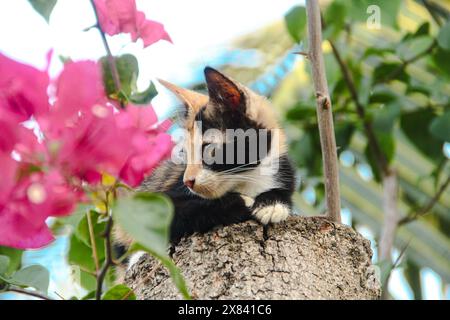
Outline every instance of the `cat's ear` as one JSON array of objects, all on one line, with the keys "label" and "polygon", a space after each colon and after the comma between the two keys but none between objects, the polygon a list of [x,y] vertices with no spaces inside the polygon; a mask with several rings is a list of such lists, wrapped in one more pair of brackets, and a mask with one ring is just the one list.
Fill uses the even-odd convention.
[{"label": "cat's ear", "polygon": [[244,93],[240,90],[238,86],[235,82],[216,70],[207,66],[204,70],[208,91],[210,100],[217,103],[231,108],[234,110],[240,110],[244,109],[245,105],[245,98]]},{"label": "cat's ear", "polygon": [[191,109],[195,113],[201,108],[207,104],[209,100],[209,97],[203,94],[198,93],[194,91],[182,88],[164,80],[158,79],[159,82],[173,93],[181,100],[182,100],[186,107],[186,111],[189,112]]}]

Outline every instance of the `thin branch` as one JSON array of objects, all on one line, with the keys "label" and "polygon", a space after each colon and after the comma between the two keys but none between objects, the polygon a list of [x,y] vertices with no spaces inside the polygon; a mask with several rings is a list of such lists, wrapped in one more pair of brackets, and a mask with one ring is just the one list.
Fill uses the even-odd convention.
[{"label": "thin branch", "polygon": [[39,298],[43,300],[55,300],[45,295],[34,291],[30,291],[17,287],[8,287],[7,291],[14,292],[31,296]]},{"label": "thin branch", "polygon": [[309,59],[309,54],[308,52],[298,51],[297,52],[293,52],[293,54],[303,55],[306,59]]},{"label": "thin branch", "polygon": [[399,215],[397,203],[398,203],[398,179],[396,171],[392,171],[390,174],[383,177],[383,209],[385,217],[383,223],[382,231],[379,242],[379,259],[389,261],[391,260],[391,251],[394,243],[395,235],[399,220]]},{"label": "thin branch", "polygon": [[96,277],[97,281],[96,296],[96,300],[101,300],[103,284],[109,268],[115,265],[113,258],[113,248],[112,239],[113,221],[109,200],[111,191],[106,191],[106,199],[104,203],[105,205],[105,211],[108,216],[105,232],[101,235],[105,238],[104,242],[106,255],[105,260],[99,272],[98,271]]},{"label": "thin branch", "polygon": [[[122,91],[120,79],[116,64],[108,43],[105,33],[102,29],[99,22],[99,15],[97,9],[95,5],[94,0],[90,0],[96,19],[96,26],[100,33],[105,50],[106,50],[108,63],[111,71],[112,76],[116,91],[118,93]],[[119,98],[121,108],[124,108],[125,106],[121,100]]]},{"label": "thin branch", "polygon": [[108,271],[110,267],[114,265],[113,256],[112,241],[111,232],[112,234],[113,220],[111,214],[108,219],[106,229],[104,234],[105,240],[106,257],[103,265],[100,271],[97,275],[97,283],[96,296],[96,300],[101,300],[102,290],[104,281]]},{"label": "thin branch", "polygon": [[[391,254],[394,243],[400,215],[399,216],[398,204],[398,177],[396,171],[391,171],[390,174],[383,177],[383,205],[384,217],[381,235],[379,241],[379,261],[391,261]],[[381,298],[384,300],[389,298],[388,287],[389,277],[388,277],[383,287]],[[393,264],[396,265],[397,261]]]},{"label": "thin branch", "polygon": [[58,293],[59,292],[54,291],[55,294],[62,300],[66,300],[63,296]]},{"label": "thin branch", "polygon": [[424,207],[417,211],[414,215],[406,217],[399,221],[399,226],[409,223],[430,212],[430,211],[434,206],[440,199],[440,198],[446,189],[450,184],[450,176],[448,176],[445,182],[440,186],[438,191],[437,192],[429,201]]},{"label": "thin branch", "polygon": [[369,142],[369,147],[375,156],[381,172],[385,175],[387,175],[389,171],[389,168],[387,160],[384,154],[381,149],[380,145],[376,137],[372,124],[366,117],[365,109],[363,105],[361,104],[356,86],[353,80],[352,75],[348,66],[343,59],[339,51],[333,41],[329,40],[330,45],[332,49],[333,54],[340,67],[344,80],[346,83],[353,101],[355,104],[358,115],[363,122],[364,130],[366,134],[367,138]]},{"label": "thin branch", "polygon": [[324,178],[325,192],[327,208],[327,216],[330,220],[341,223],[341,216],[340,212],[341,208],[340,202],[339,177],[338,163],[331,102],[325,71],[322,49],[322,29],[320,8],[317,0],[308,0],[306,3],[308,26],[308,31],[309,51],[308,55],[312,68],[312,74],[316,95],[318,123],[323,160]]},{"label": "thin branch", "polygon": [[97,274],[98,273],[100,268],[99,265],[99,261],[97,253],[97,249],[95,239],[94,229],[93,228],[91,216],[91,213],[88,209],[87,216],[88,227],[89,231],[90,241],[92,249],[92,253],[96,269]]},{"label": "thin branch", "polygon": [[389,299],[389,295],[388,286],[389,280],[392,273],[398,266],[400,262],[411,242],[411,239],[409,239],[405,246],[404,246],[396,259],[392,265],[391,269],[389,271],[388,275],[387,275],[385,283],[383,284],[381,300],[385,300]]}]

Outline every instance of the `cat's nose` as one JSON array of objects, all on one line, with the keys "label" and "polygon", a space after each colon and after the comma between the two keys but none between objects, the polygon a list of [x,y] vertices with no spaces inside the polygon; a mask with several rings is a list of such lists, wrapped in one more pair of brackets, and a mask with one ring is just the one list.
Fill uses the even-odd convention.
[{"label": "cat's nose", "polygon": [[195,179],[189,179],[185,181],[184,180],[184,184],[188,187],[192,189],[193,188],[195,183]]}]

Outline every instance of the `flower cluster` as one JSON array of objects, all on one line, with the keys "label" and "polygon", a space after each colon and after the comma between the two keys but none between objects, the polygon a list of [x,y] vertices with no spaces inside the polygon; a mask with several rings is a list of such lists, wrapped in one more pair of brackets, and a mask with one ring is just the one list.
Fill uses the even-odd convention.
[{"label": "flower cluster", "polygon": [[[42,247],[54,239],[46,223],[47,218],[70,214],[78,202],[89,198],[83,193],[87,186],[98,186],[103,175],[107,174],[133,187],[139,185],[158,163],[170,154],[172,147],[171,137],[166,133],[167,123],[159,124],[155,113],[151,106],[126,105],[126,109],[117,109],[114,102],[109,100],[105,93],[100,65],[93,61],[67,62],[57,79],[51,81],[47,69],[43,71],[20,63],[0,54],[0,165],[2,176],[0,183],[0,245],[24,249]],[[95,4],[100,26],[109,36],[123,32],[130,33],[133,41],[142,38],[146,47],[162,39],[171,41],[162,24],[146,19],[144,13],[137,10],[135,0],[95,0]],[[47,58],[50,64],[51,52]],[[32,124],[33,129],[25,124]]]},{"label": "flower cluster", "polygon": [[171,42],[171,39],[161,23],[147,19],[145,15],[142,11],[137,10],[135,0],[95,0],[94,2],[97,10],[99,22],[101,27],[104,32],[110,35],[115,35],[121,33],[130,33],[132,41],[136,42],[139,38],[143,39],[144,47],[147,47],[156,42],[163,39]]},{"label": "flower cluster", "polygon": [[[60,216],[70,214],[77,202],[84,198],[83,186],[99,184],[103,174],[111,175],[131,186],[138,186],[147,174],[164,158],[169,155],[172,147],[171,136],[164,132],[165,126],[158,126],[158,120],[152,107],[129,105],[124,109],[117,109],[105,94],[99,63],[91,61],[69,62],[56,80],[51,82],[47,72],[19,63],[0,54],[0,166],[2,173],[0,184],[0,245],[21,248],[38,248],[49,243],[54,238],[46,224],[46,219],[51,216]],[[39,127],[35,132],[23,125],[25,121]]]}]

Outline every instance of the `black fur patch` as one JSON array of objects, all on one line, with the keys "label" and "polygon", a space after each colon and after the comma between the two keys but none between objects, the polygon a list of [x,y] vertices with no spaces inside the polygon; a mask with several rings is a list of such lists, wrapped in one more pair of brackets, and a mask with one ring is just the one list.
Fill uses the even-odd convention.
[{"label": "black fur patch", "polygon": [[[238,137],[234,135],[232,141],[218,145],[211,146],[216,154],[221,161],[212,162],[207,159],[203,159],[203,165],[210,170],[218,172],[234,169],[239,167],[239,172],[250,170],[258,166],[261,160],[270,152],[272,139],[271,132],[267,130],[261,125],[245,116],[245,114],[235,111],[218,109],[213,117],[206,117],[206,106],[197,113],[195,120],[201,122],[203,135],[208,129],[217,129],[225,133],[227,129],[236,130],[241,130],[248,133],[244,138],[244,146],[241,145]],[[202,150],[202,154],[204,154],[204,149],[208,145],[203,145]]]},{"label": "black fur patch", "polygon": [[276,189],[273,189],[266,192],[262,193],[255,198],[255,202],[253,208],[270,205],[277,203],[282,203],[292,209],[292,200],[291,198],[295,188],[295,173],[292,165],[286,154],[280,158],[279,165],[279,171],[276,177],[278,180],[280,187]]},{"label": "black fur patch", "polygon": [[[119,242],[114,242],[113,245],[113,251],[114,257],[116,260],[123,256],[126,252],[127,252],[128,248],[126,245],[118,243]],[[129,259],[129,257],[126,257],[122,262],[121,260],[121,264],[127,264]]]}]

